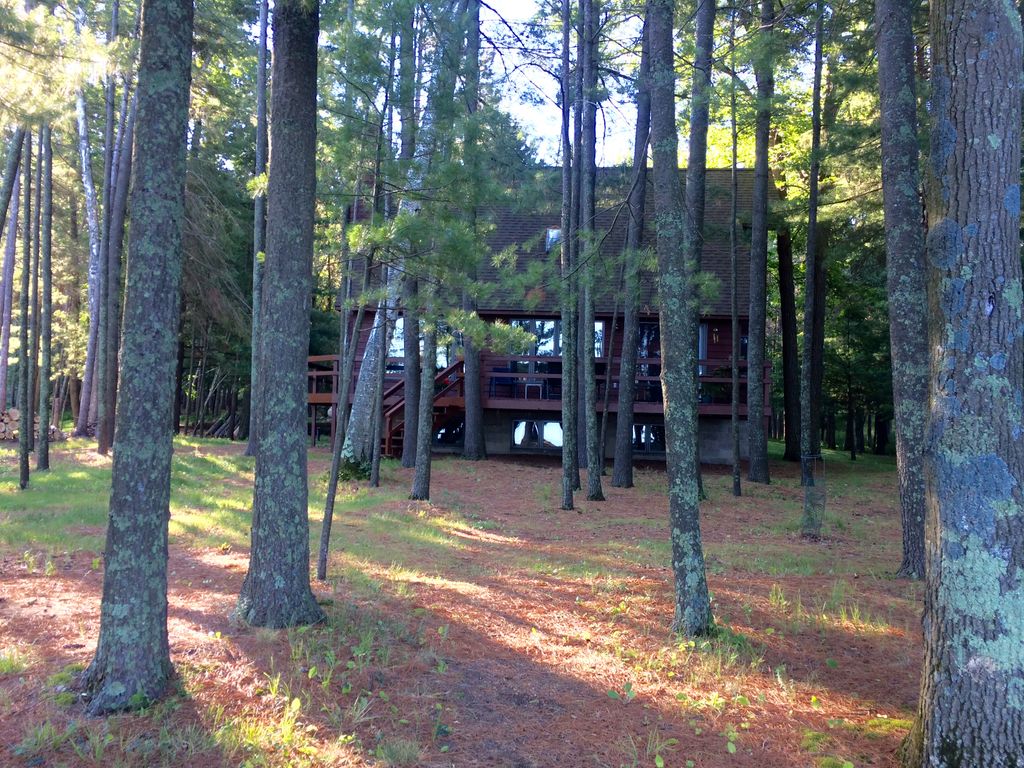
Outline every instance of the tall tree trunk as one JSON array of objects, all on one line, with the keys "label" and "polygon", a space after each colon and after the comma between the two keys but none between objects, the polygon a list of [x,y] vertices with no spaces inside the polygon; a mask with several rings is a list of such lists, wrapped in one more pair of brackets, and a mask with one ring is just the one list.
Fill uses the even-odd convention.
[{"label": "tall tree trunk", "polygon": [[764,377],[768,250],[768,209],[770,132],[774,83],[773,31],[775,22],[774,0],[762,0],[758,52],[754,67],[757,87],[755,138],[755,171],[751,219],[750,292],[747,382],[748,480],[757,483],[770,483],[764,413]]},{"label": "tall tree trunk", "polygon": [[[673,3],[669,0],[652,0],[647,7],[651,54],[651,133],[662,316],[662,380],[666,436],[666,461],[669,480],[669,513],[675,593],[674,630],[689,636],[707,633],[713,626],[706,580],[699,517],[697,446],[698,435],[696,358],[697,342],[697,268],[688,239],[692,236],[692,222],[688,220],[679,178],[675,109],[675,83],[673,45]],[[698,11],[695,83],[710,76],[710,48],[715,8],[711,2],[702,2]],[[687,179],[687,197],[693,198],[697,184],[703,194],[703,180],[690,163],[694,179]],[[698,141],[691,141],[691,153],[701,145],[699,119],[696,128],[691,120],[691,132]],[[699,101],[706,98],[706,93],[695,96],[694,116],[700,117]]]},{"label": "tall tree trunk", "polygon": [[[19,178],[14,179],[11,202],[8,211],[7,238],[5,242],[2,275],[2,284],[0,284],[0,410],[6,409],[8,391],[8,366],[14,295],[14,271],[16,256],[18,217],[20,206],[19,192],[21,183]],[[24,145],[24,132],[22,132],[21,141]]]},{"label": "tall tree trunk", "polygon": [[28,486],[30,477],[29,457],[33,415],[31,404],[31,384],[29,350],[29,297],[31,266],[32,192],[32,134],[26,130],[24,141],[22,189],[23,197],[22,219],[23,253],[21,275],[21,289],[19,299],[19,350],[18,355],[19,377],[18,403],[20,408],[19,441],[19,487],[24,490]]},{"label": "tall tree trunk", "polygon": [[938,0],[931,5],[930,27],[933,62],[931,158],[927,185],[928,231],[927,243],[931,410],[924,455],[927,512],[925,574],[924,655],[919,714],[903,763],[908,767],[1019,766],[1024,752],[1024,719],[1021,715],[1024,672],[1024,447],[1020,439],[1020,393],[1024,384],[1024,339],[1021,335],[1020,187],[1022,42],[1020,21],[1013,5],[986,0]]},{"label": "tall tree trunk", "polygon": [[12,312],[14,294],[13,283],[16,248],[20,183],[19,166],[24,139],[24,129],[19,127],[13,133],[8,149],[2,186],[0,190],[0,237],[2,237],[5,224],[8,224],[2,268],[0,272],[0,411],[6,410],[7,404],[8,359]]},{"label": "tall tree trunk", "polygon": [[277,0],[273,16],[274,38],[271,149],[268,190],[267,241],[261,320],[260,366],[264,388],[260,397],[250,565],[238,601],[236,616],[252,625],[278,627],[322,621],[323,614],[310,589],[307,468],[306,389],[316,183],[316,106],[318,5],[300,0]]},{"label": "tall tree trunk", "polygon": [[420,286],[424,297],[422,372],[420,385],[419,422],[417,432],[418,440],[414,478],[409,498],[415,500],[428,500],[430,495],[431,465],[431,452],[433,433],[434,386],[436,374],[437,329],[435,315],[435,305],[432,286],[424,284]]},{"label": "tall tree trunk", "polygon": [[[732,468],[732,494],[738,498],[742,493],[741,476],[739,401],[740,397],[740,329],[738,295],[739,282],[738,269],[738,191],[737,168],[738,141],[735,78],[730,78],[730,127],[731,149],[730,200],[730,289],[731,371],[730,409]],[[757,174],[755,181],[754,219],[764,215],[764,272],[760,275],[765,280],[757,287],[760,292],[760,301],[755,301],[754,279],[751,279],[751,316],[756,303],[762,319],[762,352],[763,348],[763,326],[766,296],[767,248],[767,206],[756,198],[759,193],[767,194],[767,160],[765,160],[765,189],[760,189],[761,179]],[[735,49],[736,13],[735,9],[730,12],[730,49],[731,67],[735,71]],[[757,470],[759,478],[767,476],[767,441],[763,439],[765,452],[763,457],[759,456],[757,461],[765,465]],[[748,430],[760,423],[760,436],[764,438],[764,417],[755,422],[753,418],[748,418]],[[751,471],[753,475],[755,439],[750,440]],[[773,13],[773,0],[764,0],[763,5],[769,6],[768,12]],[[758,115],[759,119],[764,105],[758,103]],[[751,264],[753,264],[755,247],[752,246]],[[762,16],[762,32],[766,30]],[[758,399],[763,405],[763,395]],[[757,131],[762,128],[758,122]],[[759,211],[759,204],[765,209]]]},{"label": "tall tree trunk", "polygon": [[[414,276],[408,275],[403,290],[403,368],[404,384],[403,439],[401,463],[403,467],[411,468],[416,466],[417,435],[419,416],[419,386],[421,374],[419,316],[417,304],[417,282]],[[399,59],[399,90],[398,105],[401,121],[400,149],[399,158],[403,173],[409,175],[415,158],[417,69],[416,64],[416,5],[412,2],[406,2],[401,6],[403,17],[401,24]]]},{"label": "tall tree trunk", "polygon": [[403,409],[403,447],[401,461],[403,467],[410,468],[416,465],[417,438],[418,432],[421,367],[420,350],[420,330],[417,281],[408,277],[404,286],[403,347],[404,404]]},{"label": "tall tree trunk", "polygon": [[[580,218],[582,147],[582,118],[583,104],[582,69],[581,65],[583,40],[581,27],[576,24],[577,55],[575,76],[572,80],[572,122],[573,134],[572,143],[565,145],[571,148],[572,156],[570,171],[571,192],[570,197],[570,266],[568,284],[570,313],[562,317],[564,337],[563,350],[562,395],[572,403],[572,413],[568,419],[563,418],[563,451],[568,450],[573,467],[570,478],[574,490],[581,490],[579,465],[586,460],[585,441],[585,420],[581,421],[582,415],[582,388],[579,341],[580,335],[579,317],[580,283],[577,269],[581,258]],[[572,28],[571,14],[569,24]]]},{"label": "tall tree trunk", "polygon": [[24,142],[25,128],[17,127],[14,131],[9,143],[6,157],[3,180],[0,186],[0,238],[2,238],[9,208],[12,200],[18,198],[15,189],[18,177],[18,171],[22,148]]},{"label": "tall tree trunk", "polygon": [[596,122],[598,94],[597,89],[597,17],[596,0],[582,0],[583,16],[583,59],[581,63],[583,96],[583,121],[582,125],[580,221],[581,254],[585,262],[582,273],[583,288],[581,302],[581,338],[583,378],[583,402],[588,485],[587,500],[604,501],[601,478],[604,461],[604,446],[598,445],[599,437],[597,418],[594,323],[594,285],[599,243],[595,231],[596,207],[595,195],[596,175]]},{"label": "tall tree trunk", "polygon": [[106,313],[107,323],[105,339],[107,345],[106,366],[104,377],[105,386],[102,395],[105,402],[104,412],[105,418],[99,426],[98,444],[100,454],[105,453],[109,448],[114,435],[117,391],[118,355],[120,344],[121,306],[121,268],[124,233],[133,156],[132,149],[137,109],[137,94],[131,100],[122,135],[122,139],[116,152],[117,158],[114,187],[110,200],[111,207],[106,259],[107,306]]},{"label": "tall tree trunk", "polygon": [[[104,456],[108,451],[113,436],[106,431],[111,424],[109,392],[112,384],[110,372],[113,367],[116,372],[115,321],[110,311],[116,300],[111,296],[117,294],[119,287],[111,284],[109,262],[113,202],[117,171],[115,156],[117,149],[115,130],[116,114],[116,77],[111,73],[107,77],[105,89],[105,106],[103,212],[100,230],[100,251],[99,260],[100,280],[96,366],[93,397],[96,403],[97,443],[98,452]],[[119,33],[119,0],[112,0],[108,40],[115,41]],[[111,366],[111,356],[115,356],[115,360]]]},{"label": "tall tree trunk", "polygon": [[[482,149],[478,120],[480,73],[480,0],[469,0],[466,27],[466,53],[464,65],[467,118],[465,133],[466,173],[472,188],[471,210],[467,212],[475,234],[479,199],[481,166],[480,159]],[[470,335],[464,335],[464,373],[465,420],[463,457],[470,460],[478,460],[486,458],[483,424],[483,413],[481,384],[480,349]],[[463,309],[469,312],[476,312],[476,302],[472,288],[477,276],[477,266],[473,264],[468,273],[470,288],[465,292]]]},{"label": "tall tree trunk", "polygon": [[[380,466],[382,455],[383,395],[385,381],[387,349],[382,349],[379,355],[376,374],[378,381],[376,389],[376,397],[372,425],[372,430],[375,440],[371,462],[369,485],[375,488],[380,487]],[[385,343],[388,334],[381,334],[381,344]]]},{"label": "tall tree trunk", "polygon": [[145,0],[138,83],[139,98],[138,165],[133,191],[125,313],[126,335],[121,363],[120,396],[123,417],[117,423],[106,547],[100,633],[95,657],[83,677],[90,699],[88,711],[95,715],[142,705],[164,693],[171,670],[167,631],[167,547],[172,443],[170,427],[182,257],[181,233],[184,216],[185,142],[191,63],[193,8],[190,0]]},{"label": "tall tree trunk", "polygon": [[814,539],[819,536],[822,522],[815,495],[809,490],[814,484],[813,470],[820,444],[820,423],[814,416],[819,409],[814,402],[814,386],[815,314],[817,310],[819,265],[819,249],[818,204],[821,142],[821,95],[823,28],[825,0],[818,0],[814,52],[812,108],[812,135],[808,216],[803,352],[801,364],[801,482],[805,489],[801,532],[804,537]]},{"label": "tall tree trunk", "polygon": [[174,434],[181,434],[181,416],[182,402],[184,398],[184,359],[185,355],[184,328],[185,303],[184,299],[180,299],[180,312],[177,339],[177,350],[175,376],[175,393],[172,420],[172,429]]},{"label": "tall tree trunk", "polygon": [[[263,261],[266,248],[266,196],[258,193],[254,198],[252,277],[251,344],[249,400],[250,404],[249,423],[249,435],[244,455],[251,456],[256,455],[257,443],[260,388],[259,351]],[[255,175],[260,176],[266,173],[267,161],[267,56],[268,0],[259,0],[259,37],[257,53],[256,102]]]},{"label": "tall tree trunk", "polygon": [[349,321],[349,310],[343,301],[340,314],[339,357],[340,367],[338,385],[338,401],[335,406],[334,422],[335,426],[332,448],[332,461],[329,475],[318,555],[317,576],[318,580],[326,580],[332,524],[347,423],[348,397],[353,374],[355,358],[365,312],[365,304],[362,298],[368,289],[371,270],[371,260],[366,258],[359,298],[360,303],[350,330]]},{"label": "tall tree trunk", "polygon": [[569,136],[571,87],[570,58],[571,21],[570,0],[561,0],[562,41],[560,82],[561,92],[561,178],[560,249],[562,341],[561,345],[562,363],[562,491],[561,510],[574,509],[574,491],[578,484],[578,470],[575,448],[576,444],[575,359],[572,329],[575,314],[573,260],[573,186],[572,147]]},{"label": "tall tree trunk", "polygon": [[778,260],[781,334],[782,338],[782,360],[785,446],[784,459],[788,461],[800,461],[800,367],[798,343],[793,258],[791,233],[788,228],[782,227],[777,232],[776,239]]},{"label": "tall tree trunk", "polygon": [[92,169],[92,156],[84,91],[79,90],[76,99],[79,162],[85,202],[85,216],[89,242],[89,253],[87,285],[89,320],[86,354],[78,417],[74,434],[79,437],[88,435],[96,415],[91,409],[96,374],[99,325],[100,278],[100,238],[98,204]]},{"label": "tall tree trunk", "polygon": [[53,181],[51,131],[47,124],[42,129],[42,180],[43,186],[41,228],[41,263],[42,289],[40,323],[41,327],[41,357],[39,407],[39,432],[36,451],[37,471],[49,470],[50,383],[51,373],[52,293],[52,185]]},{"label": "tall tree trunk", "polygon": [[908,578],[921,578],[924,574],[924,531],[925,509],[923,463],[928,397],[927,301],[924,257],[925,241],[919,193],[917,114],[912,7],[896,0],[876,0],[876,21],[882,139],[882,166],[886,227],[887,282],[897,454],[903,536],[903,558],[897,575]]},{"label": "tall tree trunk", "polygon": [[[43,162],[42,131],[40,130],[38,137],[36,161],[34,171],[35,180],[34,199],[32,210],[32,255],[30,301],[30,385],[28,402],[30,411],[35,415],[38,406],[39,346],[40,323],[39,318],[39,275],[40,249],[42,168]],[[33,428],[29,436],[29,449],[35,451],[35,432]]]},{"label": "tall tree trunk", "polygon": [[633,183],[627,201],[629,215],[624,256],[624,300],[622,349],[619,373],[619,382],[614,459],[611,483],[613,487],[633,488],[633,438],[637,356],[640,249],[642,244],[647,186],[647,168],[651,113],[651,104],[649,74],[650,66],[649,40],[645,23],[638,76],[636,97],[637,117],[634,136]]}]

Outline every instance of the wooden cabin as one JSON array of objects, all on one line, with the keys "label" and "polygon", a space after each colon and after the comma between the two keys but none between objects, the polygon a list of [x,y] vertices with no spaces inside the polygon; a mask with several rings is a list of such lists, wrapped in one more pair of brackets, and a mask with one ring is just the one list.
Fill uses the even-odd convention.
[{"label": "wooden cabin", "polygon": [[[477,282],[485,287],[478,301],[478,313],[483,319],[519,325],[536,338],[527,350],[490,349],[481,353],[481,385],[486,446],[489,454],[561,452],[562,367],[559,312],[556,282],[560,232],[557,207],[546,210],[493,209],[485,215],[493,228],[488,241],[493,254],[516,255],[483,264]],[[730,462],[731,345],[729,237],[730,171],[709,169],[702,268],[717,285],[703,303],[699,336],[699,410],[701,459],[709,464]],[[636,340],[638,359],[634,405],[634,450],[637,458],[663,459],[665,450],[661,385],[661,358],[656,275],[651,271],[641,272],[639,331]],[[618,407],[619,371],[623,345],[622,290],[618,267],[603,272],[595,287],[595,359],[599,415],[608,410],[605,455],[612,456]],[[464,371],[458,348],[439,349],[435,390],[435,449],[459,450],[464,419]],[[342,389],[352,398],[359,365],[373,319],[371,311],[366,313],[353,381],[341,386],[337,356],[310,357],[309,402],[313,431],[334,431],[326,413],[335,413]],[[602,169],[600,180],[606,203],[598,213],[595,229],[601,239],[598,253],[605,264],[618,264],[625,240],[627,210],[621,203],[630,185],[629,171]],[[403,435],[402,322],[398,322],[387,363],[383,410],[383,453],[392,457],[401,453]],[[753,171],[740,170],[738,176],[741,243],[738,247],[741,381],[745,383],[749,261],[749,225]],[[740,383],[741,447],[746,454],[746,386]],[[765,419],[771,418],[770,368],[757,372],[765,380]],[[653,218],[649,213],[644,244],[653,250]],[[520,280],[507,280],[510,271]]]}]

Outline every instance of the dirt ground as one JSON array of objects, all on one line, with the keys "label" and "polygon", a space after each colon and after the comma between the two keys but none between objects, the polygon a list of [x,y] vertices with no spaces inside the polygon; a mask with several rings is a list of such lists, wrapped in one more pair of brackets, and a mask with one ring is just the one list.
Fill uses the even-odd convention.
[{"label": "dirt ground", "polygon": [[[835,520],[820,543],[806,543],[779,522],[793,515],[800,498],[793,469],[775,462],[776,483],[733,500],[723,471],[708,472],[710,499],[702,511],[713,610],[725,633],[715,641],[690,643],[671,636],[672,582],[666,558],[667,509],[661,469],[643,470],[638,489],[605,488],[604,503],[581,502],[579,512],[556,511],[558,470],[551,462],[492,461],[472,465],[448,458],[435,463],[432,504],[401,499],[410,471],[389,467],[384,485],[394,496],[371,510],[385,524],[376,559],[350,553],[346,543],[365,533],[370,511],[343,515],[336,521],[331,581],[313,584],[331,619],[323,628],[274,632],[239,626],[229,618],[248,563],[245,550],[172,545],[169,569],[171,654],[179,675],[174,696],[142,713],[100,720],[86,718],[73,690],[73,672],[89,661],[97,635],[103,564],[95,551],[4,553],[0,562],[0,649],[18,649],[26,668],[0,675],[0,766],[138,765],[378,765],[547,767],[656,765],[702,768],[897,766],[896,752],[915,706],[921,657],[918,586],[892,579],[899,557],[895,472],[873,474],[850,498],[829,500]],[[412,542],[399,536],[403,518],[422,524]],[[326,453],[313,452],[310,475],[324,471]],[[423,562],[411,568],[408,551]]]}]

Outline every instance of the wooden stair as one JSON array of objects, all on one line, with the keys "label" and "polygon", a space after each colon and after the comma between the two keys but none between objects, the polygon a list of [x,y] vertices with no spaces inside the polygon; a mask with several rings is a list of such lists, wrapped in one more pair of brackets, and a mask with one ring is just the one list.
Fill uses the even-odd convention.
[{"label": "wooden stair", "polygon": [[[435,378],[435,389],[432,425],[434,432],[464,417],[464,361],[460,359],[437,374]],[[405,432],[405,410],[404,379],[393,385],[385,391],[382,398],[383,406],[383,423],[381,452],[383,456],[394,458],[400,457],[403,449]]]}]

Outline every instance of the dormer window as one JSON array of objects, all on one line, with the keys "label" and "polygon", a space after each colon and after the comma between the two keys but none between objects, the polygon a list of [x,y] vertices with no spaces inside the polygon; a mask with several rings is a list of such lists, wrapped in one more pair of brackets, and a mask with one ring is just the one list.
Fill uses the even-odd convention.
[{"label": "dormer window", "polygon": [[561,228],[547,228],[545,242],[545,253],[550,253],[555,246],[561,241]]}]

